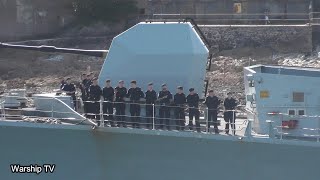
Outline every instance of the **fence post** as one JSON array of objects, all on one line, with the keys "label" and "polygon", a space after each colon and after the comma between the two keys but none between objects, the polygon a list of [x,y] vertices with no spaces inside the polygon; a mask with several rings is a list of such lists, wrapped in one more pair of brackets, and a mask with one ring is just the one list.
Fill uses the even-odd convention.
[{"label": "fence post", "polygon": [[153,120],[152,125],[152,129],[155,130],[155,104],[152,104],[153,108],[153,111],[152,122]]},{"label": "fence post", "polygon": [[103,110],[103,101],[101,98],[99,102],[100,104],[100,112],[99,110],[100,114],[99,113],[100,116],[100,126],[103,127],[104,127],[104,123]]},{"label": "fence post", "polygon": [[253,137],[252,136],[252,125],[253,119],[248,119],[248,124],[245,132],[245,136],[249,138]]},{"label": "fence post", "polygon": [[208,117],[208,107],[206,107],[205,109],[206,119],[205,117],[206,121],[206,133],[210,132],[209,131],[208,124],[209,126]]},{"label": "fence post", "polygon": [[[273,121],[269,120],[265,121],[268,123],[269,131],[269,138],[274,139],[274,137],[273,124],[272,126]],[[281,135],[282,137],[282,134]]]}]

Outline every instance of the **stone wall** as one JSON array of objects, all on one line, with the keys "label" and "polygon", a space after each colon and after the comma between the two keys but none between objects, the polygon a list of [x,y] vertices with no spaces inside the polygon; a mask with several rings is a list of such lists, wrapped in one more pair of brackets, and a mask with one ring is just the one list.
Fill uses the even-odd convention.
[{"label": "stone wall", "polygon": [[312,27],[305,25],[278,26],[253,25],[249,26],[236,25],[232,26],[226,25],[212,25],[208,26],[200,26],[200,28],[203,32],[211,44],[213,51],[219,51],[245,47],[264,47],[272,49],[275,52],[288,53],[292,52],[299,53],[308,53],[312,51]]}]

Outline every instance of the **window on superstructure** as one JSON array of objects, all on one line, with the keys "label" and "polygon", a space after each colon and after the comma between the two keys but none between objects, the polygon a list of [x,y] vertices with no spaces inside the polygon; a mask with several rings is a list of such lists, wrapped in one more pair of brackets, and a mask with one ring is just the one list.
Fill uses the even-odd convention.
[{"label": "window on superstructure", "polygon": [[305,110],[298,110],[298,115],[302,115],[301,116],[305,115]]},{"label": "window on superstructure", "polygon": [[293,102],[304,102],[304,93],[302,92],[293,92]]},{"label": "window on superstructure", "polygon": [[295,110],[288,110],[288,115],[292,115],[292,116],[296,115]]}]

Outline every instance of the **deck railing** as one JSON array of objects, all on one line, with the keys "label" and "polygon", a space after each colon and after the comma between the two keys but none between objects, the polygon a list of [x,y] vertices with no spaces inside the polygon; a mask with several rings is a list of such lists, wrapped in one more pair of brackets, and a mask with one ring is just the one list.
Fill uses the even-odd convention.
[{"label": "deck railing", "polygon": [[318,143],[320,140],[320,116],[318,115],[291,115],[287,113],[276,113],[270,114],[269,112],[269,115],[276,116],[276,120],[272,121],[273,120],[267,120],[266,122],[268,123],[269,129],[269,136],[271,137],[275,137],[275,136],[282,140],[283,139],[297,139],[312,140],[316,140]]},{"label": "deck railing", "polygon": [[[242,111],[234,110],[237,115],[235,123],[228,123],[230,128],[221,127],[221,125],[228,124],[222,120],[225,111],[220,108],[218,109],[208,109],[201,102],[199,108],[191,108],[186,105],[180,106],[176,106],[172,104],[166,105],[162,105],[158,103],[152,104],[147,104],[143,101],[135,103],[129,101],[123,102],[114,102],[99,100],[101,101],[88,101],[76,100],[76,111],[88,119],[90,119],[96,123],[100,127],[115,127],[140,128],[152,130],[167,130],[178,131],[199,132],[211,134],[214,133],[214,123],[216,123],[219,128],[219,132],[224,134],[227,129],[231,135],[236,135],[243,136],[246,127],[248,123],[248,121]],[[34,109],[32,110],[40,115],[38,116],[32,116],[20,115],[21,119],[35,122],[39,119],[44,118],[43,122],[54,120],[56,115],[59,114],[59,119],[66,120],[76,120],[81,121],[81,119],[72,118],[75,112],[65,112],[56,110],[53,98],[30,97],[28,101],[32,103],[35,99],[40,100],[47,100],[48,104],[47,109]],[[217,111],[218,122],[212,122],[208,121],[208,112],[212,110]],[[132,116],[130,112],[130,106],[141,107],[140,115],[138,114]],[[159,112],[161,108],[169,108],[170,116],[160,117]],[[191,121],[189,121],[189,115],[190,109],[200,116],[197,120],[195,118]],[[123,104],[124,104],[126,109],[125,114],[120,114],[117,111],[117,106]],[[103,107],[108,104],[112,106],[113,114],[108,114]],[[146,113],[146,106],[152,107],[152,113],[147,116]],[[5,114],[7,118],[14,118],[16,115]],[[73,101],[71,101],[71,107],[73,107]],[[178,111],[182,114],[178,117]],[[189,125],[190,122],[192,122],[193,126]],[[87,110],[83,109],[84,105]],[[64,115],[64,119],[60,117]],[[198,122],[200,126],[197,126]]]}]

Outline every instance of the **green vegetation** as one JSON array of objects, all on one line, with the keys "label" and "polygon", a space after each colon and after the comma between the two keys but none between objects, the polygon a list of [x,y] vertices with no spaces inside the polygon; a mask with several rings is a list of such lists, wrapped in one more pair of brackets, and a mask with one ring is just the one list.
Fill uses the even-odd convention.
[{"label": "green vegetation", "polygon": [[136,2],[133,0],[74,0],[73,3],[73,9],[78,19],[79,23],[86,24],[99,21],[108,22],[114,22],[125,19],[132,15],[137,14],[138,10],[136,6]]}]

